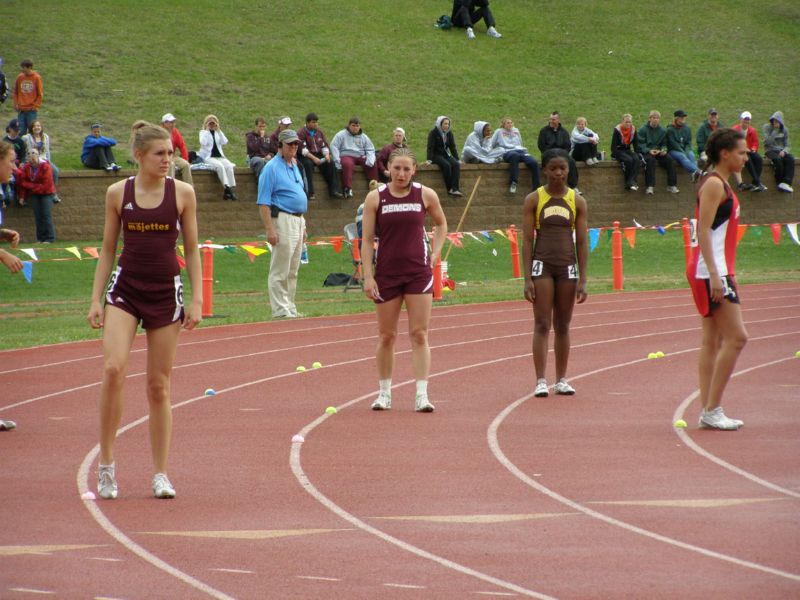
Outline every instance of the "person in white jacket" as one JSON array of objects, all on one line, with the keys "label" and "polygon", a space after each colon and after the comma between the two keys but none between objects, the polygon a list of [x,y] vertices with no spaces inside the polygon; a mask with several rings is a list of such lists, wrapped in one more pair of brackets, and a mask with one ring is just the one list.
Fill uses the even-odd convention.
[{"label": "person in white jacket", "polygon": [[473,132],[468,135],[465,141],[462,153],[462,161],[474,163],[479,162],[490,164],[494,164],[503,160],[504,149],[492,146],[492,137],[493,133],[491,125],[485,121],[476,121],[473,128]]},{"label": "person in white jacket", "polygon": [[495,131],[491,139],[492,147],[497,148],[502,148],[504,152],[502,156],[503,161],[509,163],[510,194],[516,193],[519,176],[519,163],[523,162],[531,171],[531,191],[538,189],[540,185],[540,173],[539,164],[523,145],[520,132],[513,124],[513,120],[509,117],[504,117],[501,122],[501,128]]},{"label": "person in white jacket", "polygon": [[352,197],[352,179],[355,166],[359,165],[363,167],[368,183],[378,178],[375,147],[369,137],[363,132],[359,117],[351,117],[347,127],[336,134],[330,144],[330,150],[336,169],[341,171],[344,197]]},{"label": "person in white jacket", "polygon": [[585,161],[586,166],[590,166],[600,161],[598,155],[598,149],[599,138],[598,134],[588,128],[587,120],[583,117],[579,117],[576,121],[576,124],[571,133],[571,141],[572,145],[571,154],[575,161]]},{"label": "person in white jacket", "polygon": [[204,162],[212,166],[224,188],[223,200],[238,201],[235,191],[234,164],[224,156],[222,147],[228,143],[228,139],[219,127],[219,119],[214,115],[209,115],[204,118],[202,129],[199,133],[200,148],[198,155]]}]

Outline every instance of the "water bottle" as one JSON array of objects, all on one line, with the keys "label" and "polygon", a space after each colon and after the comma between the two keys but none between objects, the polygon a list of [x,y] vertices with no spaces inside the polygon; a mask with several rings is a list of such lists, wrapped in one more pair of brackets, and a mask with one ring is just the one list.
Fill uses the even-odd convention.
[{"label": "water bottle", "polygon": [[301,254],[300,263],[303,264],[308,264],[309,262],[307,248],[307,244],[304,243],[303,246]]}]

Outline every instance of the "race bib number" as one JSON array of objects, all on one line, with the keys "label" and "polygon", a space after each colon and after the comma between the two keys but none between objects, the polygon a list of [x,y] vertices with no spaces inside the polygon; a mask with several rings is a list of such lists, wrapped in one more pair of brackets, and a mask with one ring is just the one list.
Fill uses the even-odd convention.
[{"label": "race bib number", "polygon": [[690,229],[690,243],[691,247],[695,247],[698,245],[697,232],[697,219],[689,219]]},{"label": "race bib number", "polygon": [[538,260],[533,260],[531,274],[533,277],[537,277],[541,275],[543,270],[543,265],[542,261]]},{"label": "race bib number", "polygon": [[578,277],[577,265],[570,265],[568,268],[568,278],[571,279],[577,279]]},{"label": "race bib number", "polygon": [[736,298],[736,294],[735,289],[730,286],[727,277],[722,277],[721,279],[723,291],[723,297],[734,299]]},{"label": "race bib number", "polygon": [[121,268],[117,267],[112,273],[110,278],[108,284],[106,291],[106,296],[107,302],[112,303],[111,293],[114,291],[116,283],[121,273]]}]

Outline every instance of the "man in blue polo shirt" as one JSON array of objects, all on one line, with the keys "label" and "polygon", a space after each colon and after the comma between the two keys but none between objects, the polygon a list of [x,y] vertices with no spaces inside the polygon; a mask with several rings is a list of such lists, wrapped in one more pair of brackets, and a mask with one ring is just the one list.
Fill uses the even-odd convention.
[{"label": "man in blue polo shirt", "polygon": [[278,135],[278,154],[264,166],[259,176],[257,202],[262,220],[266,228],[267,240],[272,247],[268,285],[268,289],[273,319],[299,317],[295,303],[296,285],[302,250],[306,235],[304,215],[308,207],[303,174],[296,157],[300,141],[294,130],[285,129]]}]

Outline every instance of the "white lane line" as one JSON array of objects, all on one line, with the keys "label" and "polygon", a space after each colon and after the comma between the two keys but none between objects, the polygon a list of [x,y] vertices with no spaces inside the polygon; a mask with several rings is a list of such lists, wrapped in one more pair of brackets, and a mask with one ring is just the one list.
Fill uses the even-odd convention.
[{"label": "white lane line", "polygon": [[474,591],[473,594],[501,597],[516,597],[516,594],[507,592],[480,591]]},{"label": "white lane line", "polygon": [[25,593],[41,595],[52,595],[57,593],[55,591],[34,589],[29,588],[17,587],[12,587],[8,590],[14,592]]},{"label": "white lane line", "polygon": [[96,557],[89,557],[88,560],[92,560],[108,562],[124,562],[124,560],[119,558]]},{"label": "white lane line", "polygon": [[229,573],[236,574],[255,574],[255,571],[239,569],[225,568],[209,568],[209,570],[219,572]]},{"label": "white lane line", "polygon": [[321,576],[301,575],[297,575],[296,578],[310,580],[328,581],[335,582],[341,581],[341,579],[339,578],[327,577]]},{"label": "white lane line", "polygon": [[[795,498],[800,498],[800,493],[794,491],[765,480],[718,457],[697,444],[687,432],[678,428],[674,428],[678,436],[684,444],[698,454],[720,466],[761,486]],[[699,388],[684,399],[676,409],[673,418],[673,422],[683,417],[684,412],[688,407],[699,395]],[[743,369],[733,374],[731,378],[740,376],[761,368],[767,367],[791,360],[798,360],[791,356]],[[735,435],[734,431],[723,435]]]},{"label": "white lane line", "polygon": [[[503,453],[498,440],[497,431],[505,419],[517,408],[526,401],[533,397],[533,392],[518,399],[508,406],[494,419],[487,432],[487,438],[490,449],[500,464],[521,481],[541,493],[556,501],[596,519],[631,532],[677,547],[741,566],[796,581],[800,581],[800,575],[734,557],[659,534],[606,515],[568,498],[536,481],[521,470]],[[604,372],[632,365],[649,359],[639,359],[608,366],[571,377],[571,381],[580,379]],[[750,341],[768,339],[790,335],[797,335],[797,332],[785,332],[778,334],[751,338]],[[674,355],[698,351],[700,348],[692,348],[670,353]]]},{"label": "white lane line", "polygon": [[382,585],[386,587],[405,589],[426,589],[426,586],[408,584],[392,583],[383,583]]}]

